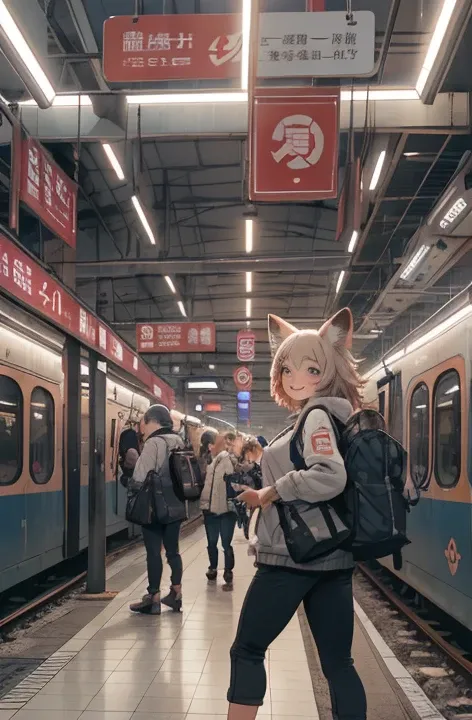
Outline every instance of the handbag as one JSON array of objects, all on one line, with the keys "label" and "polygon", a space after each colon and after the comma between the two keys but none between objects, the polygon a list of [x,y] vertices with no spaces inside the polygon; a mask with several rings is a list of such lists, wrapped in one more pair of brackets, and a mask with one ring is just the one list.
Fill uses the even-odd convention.
[{"label": "handbag", "polygon": [[[277,502],[275,503],[288,552],[292,560],[298,564],[307,563],[330,553],[341,545],[350,536],[350,531],[342,521],[334,508],[326,502],[322,502],[311,504],[303,503],[305,513],[294,504],[290,503]],[[304,516],[312,515],[312,522],[308,523],[304,521]],[[318,517],[313,523],[313,515]],[[311,527],[316,527],[317,531],[312,530]]]},{"label": "handbag", "polygon": [[133,524],[144,526],[151,524],[154,517],[153,484],[149,474],[139,489],[129,492],[127,500],[125,513],[127,521]]}]

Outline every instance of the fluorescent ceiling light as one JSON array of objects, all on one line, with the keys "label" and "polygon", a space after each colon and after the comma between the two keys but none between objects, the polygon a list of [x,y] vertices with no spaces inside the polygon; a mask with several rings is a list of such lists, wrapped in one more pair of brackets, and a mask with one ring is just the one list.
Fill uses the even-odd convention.
[{"label": "fluorescent ceiling light", "polygon": [[246,323],[246,327],[249,328],[250,328],[250,320],[247,320]]},{"label": "fluorescent ceiling light", "polygon": [[427,245],[422,245],[413,256],[400,276],[401,280],[406,280],[417,266],[429,251],[431,246]]},{"label": "fluorescent ceiling light", "polygon": [[169,287],[172,293],[174,294],[176,293],[176,289],[172,280],[169,276],[165,275],[165,280]]},{"label": "fluorescent ceiling light", "polygon": [[1,46],[7,58],[11,63],[28,89],[41,107],[47,107],[51,104],[55,96],[55,90],[43,70],[5,4],[4,0],[0,0],[0,25],[3,31]]},{"label": "fluorescent ceiling light", "polygon": [[[65,94],[60,95],[56,95],[52,103],[52,107],[78,107],[80,97],[80,106],[91,106],[92,102],[89,95]],[[25,101],[20,101],[18,105],[25,106],[37,106],[37,102],[32,99]]]},{"label": "fluorescent ceiling light", "polygon": [[215,370],[216,368],[217,367],[213,364],[210,364],[209,367],[210,370]]},{"label": "fluorescent ceiling light", "polygon": [[246,318],[251,318],[252,304],[251,298],[247,298],[246,301]]},{"label": "fluorescent ceiling light", "polygon": [[357,230],[354,230],[348,247],[348,252],[352,254],[356,246],[358,240],[359,234]]},{"label": "fluorescent ceiling light", "polygon": [[382,170],[386,155],[386,151],[384,149],[379,155],[374,171],[369,188],[370,192],[376,189]]},{"label": "fluorescent ceiling light", "polygon": [[252,272],[246,272],[246,292],[252,292]]},{"label": "fluorescent ceiling light", "polygon": [[248,102],[248,92],[238,91],[236,92],[210,92],[202,93],[198,92],[188,93],[159,94],[133,95],[128,95],[126,99],[129,105],[160,104],[177,104],[200,103],[221,103],[244,102]]},{"label": "fluorescent ceiling light", "polygon": [[455,385],[445,392],[445,395],[448,395],[453,394],[459,391],[460,389],[459,385]]},{"label": "fluorescent ceiling light", "polygon": [[341,101],[346,102],[350,102],[352,98],[355,101],[364,101],[368,100],[377,101],[383,100],[388,101],[392,100],[396,101],[401,100],[419,100],[418,92],[414,89],[387,89],[369,90],[354,90],[354,92],[349,91],[341,91]]},{"label": "fluorescent ceiling light", "polygon": [[183,316],[187,318],[187,314],[184,305],[182,301],[178,301],[177,303],[180,311]]},{"label": "fluorescent ceiling light", "polygon": [[379,335],[383,333],[383,330],[379,329],[371,329],[370,332],[372,334]]},{"label": "fluorescent ceiling light", "polygon": [[416,85],[416,90],[420,96],[422,94],[440,49],[443,40],[451,19],[457,0],[444,0],[443,6],[430,42]]},{"label": "fluorescent ceiling light", "polygon": [[415,409],[420,409],[420,410],[428,408],[427,407],[427,405],[423,404],[424,405],[419,405],[415,406]]},{"label": "fluorescent ceiling light", "polygon": [[246,253],[251,253],[253,249],[253,219],[246,219],[245,224],[245,237]]},{"label": "fluorescent ceiling light", "polygon": [[249,77],[250,38],[251,22],[251,9],[252,4],[251,0],[243,0],[242,7],[242,36],[241,59],[241,90],[248,90]]},{"label": "fluorescent ceiling light", "polygon": [[216,381],[210,380],[212,381],[187,381],[187,388],[190,390],[203,390],[218,389],[218,385]]},{"label": "fluorescent ceiling light", "polygon": [[143,226],[152,244],[155,246],[156,242],[154,235],[140,203],[139,199],[134,195],[131,199]]},{"label": "fluorescent ceiling light", "polygon": [[122,168],[110,144],[106,143],[103,143],[102,146],[108,158],[111,165],[117,176],[119,180],[124,180],[125,176]]},{"label": "fluorescent ceiling light", "polygon": [[345,270],[341,270],[341,271],[339,274],[336,286],[336,294],[338,294],[341,288],[346,272]]},{"label": "fluorescent ceiling light", "polygon": [[472,305],[469,304],[438,325],[430,331],[426,333],[409,345],[407,346],[406,351],[408,353],[420,347],[446,331],[458,322],[472,313]]},{"label": "fluorescent ceiling light", "polygon": [[406,152],[402,154],[405,156],[403,157],[415,157],[420,156],[421,153],[419,152]]}]

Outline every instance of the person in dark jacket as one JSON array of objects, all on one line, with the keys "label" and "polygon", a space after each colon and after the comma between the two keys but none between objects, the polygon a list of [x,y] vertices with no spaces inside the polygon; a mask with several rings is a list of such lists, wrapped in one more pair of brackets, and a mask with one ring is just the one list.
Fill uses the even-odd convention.
[{"label": "person in dark jacket", "polygon": [[[147,555],[148,583],[148,591],[141,601],[131,605],[130,609],[134,612],[157,615],[161,614],[161,604],[166,605],[176,612],[180,612],[182,605],[182,561],[179,551],[179,539],[181,524],[186,517],[185,504],[174,495],[175,504],[172,515],[175,519],[172,523],[164,525],[156,521],[142,528]],[[169,450],[184,448],[184,443],[178,434],[173,431],[173,422],[168,409],[162,405],[152,405],[144,415],[144,444],[141,454],[136,463],[133,475],[128,486],[131,492],[138,490],[151,471],[160,472],[167,479],[168,485],[172,486],[169,465]],[[171,592],[161,600],[160,590],[163,568],[161,553],[163,544],[165,549],[167,560],[171,568]]]}]

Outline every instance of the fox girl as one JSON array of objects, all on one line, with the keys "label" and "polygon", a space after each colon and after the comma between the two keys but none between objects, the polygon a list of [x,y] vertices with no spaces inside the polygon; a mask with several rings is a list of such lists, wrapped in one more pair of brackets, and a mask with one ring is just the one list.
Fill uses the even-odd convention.
[{"label": "fox girl", "polygon": [[262,463],[263,485],[261,490],[248,489],[239,498],[249,506],[262,508],[256,530],[255,547],[258,569],[244,603],[236,638],[231,650],[231,684],[228,692],[229,720],[254,720],[266,693],[265,655],[269,646],[288,624],[302,602],[317,646],[323,671],[330,687],[333,716],[336,720],[366,720],[366,700],[363,686],[354,666],[351,654],[354,621],[352,579],[354,564],[352,553],[340,547],[308,563],[298,565],[290,558],[274,502],[294,503],[300,510],[313,535],[321,538],[327,531],[327,525],[317,503],[331,500],[343,492],[347,479],[343,459],[339,452],[330,417],[324,409],[344,423],[361,405],[362,382],[351,354],[353,319],[350,310],[342,309],[318,330],[299,330],[276,316],[269,316],[269,335],[273,358],[271,373],[271,394],[276,403],[293,411],[303,411],[304,422],[301,431],[305,469],[295,470],[290,458],[290,443],[293,433],[292,428],[281,434],[264,452]]}]

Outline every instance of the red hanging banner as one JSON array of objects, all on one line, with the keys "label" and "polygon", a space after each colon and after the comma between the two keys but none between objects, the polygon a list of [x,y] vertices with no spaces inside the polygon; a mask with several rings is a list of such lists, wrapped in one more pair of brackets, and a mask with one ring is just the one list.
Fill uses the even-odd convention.
[{"label": "red hanging banner", "polygon": [[242,330],[238,332],[237,339],[237,357],[240,362],[250,362],[254,360],[256,351],[256,337],[253,332]]},{"label": "red hanging banner", "polygon": [[76,248],[77,222],[77,194],[78,188],[75,182],[65,174],[62,170],[52,159],[44,147],[37,141],[32,138],[28,137],[23,140],[22,147],[22,160],[20,198],[54,234],[72,247]]},{"label": "red hanging banner", "polygon": [[223,79],[239,77],[241,72],[242,16],[235,14],[172,14],[170,15],[115,16],[107,19],[104,24],[103,47],[103,71],[107,82],[149,82],[162,80],[205,79]]},{"label": "red hanging banner", "polygon": [[170,407],[174,407],[175,397],[172,388],[155,375],[130,347],[107,326],[88,310],[41,266],[6,237],[0,233],[0,289],[19,300],[30,309],[35,311],[55,325],[77,338],[87,346],[97,351],[111,362],[130,374],[136,376],[150,391],[159,400]]},{"label": "red hanging banner", "polygon": [[337,197],[338,179],[338,150],[340,93],[338,88],[256,88],[254,93],[250,132],[249,176],[249,193],[251,201],[312,201]]},{"label": "red hanging banner", "polygon": [[176,353],[180,352],[193,353],[215,352],[216,346],[216,331],[214,322],[206,323],[155,323],[137,324],[136,328],[137,344],[137,350],[141,353]]}]

